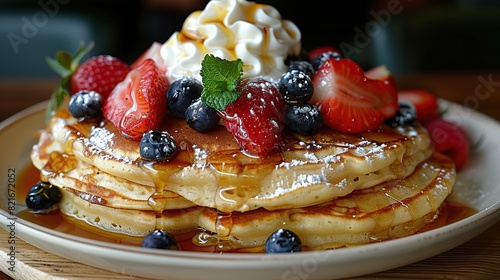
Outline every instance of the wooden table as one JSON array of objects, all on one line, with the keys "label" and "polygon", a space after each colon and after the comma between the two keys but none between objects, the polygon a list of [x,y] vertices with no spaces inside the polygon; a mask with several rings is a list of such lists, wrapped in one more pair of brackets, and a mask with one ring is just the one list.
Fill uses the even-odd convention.
[{"label": "wooden table", "polygon": [[[356,278],[357,279],[497,279],[500,275],[500,222],[485,232],[462,245],[432,258],[399,268]],[[443,98],[474,109],[500,121],[500,73],[464,73],[460,74],[441,74],[395,77],[399,89],[416,87],[428,89]],[[7,269],[5,248],[7,248],[7,232],[0,230],[0,255],[2,260],[0,264],[0,279],[62,279],[139,279],[139,278],[115,273],[91,267],[65,259],[43,251],[21,240],[17,241],[16,246],[19,250],[17,268],[19,272],[12,274]],[[10,81],[0,81],[0,121],[20,110],[47,99],[56,85],[57,81]]]}]

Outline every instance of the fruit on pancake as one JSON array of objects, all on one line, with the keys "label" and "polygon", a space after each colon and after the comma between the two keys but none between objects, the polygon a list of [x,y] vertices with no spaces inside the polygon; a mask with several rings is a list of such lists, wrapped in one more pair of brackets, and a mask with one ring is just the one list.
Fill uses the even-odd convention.
[{"label": "fruit on pancake", "polygon": [[70,80],[71,84],[71,91],[73,94],[82,90],[95,91],[102,95],[105,100],[108,96],[118,83],[122,81],[127,75],[130,70],[130,66],[118,58],[108,55],[98,55],[90,58],[77,67]]},{"label": "fruit on pancake", "polygon": [[284,101],[277,87],[272,83],[259,77],[251,79],[241,79],[243,63],[238,59],[234,61],[225,60],[208,54],[203,60],[201,74],[204,87],[201,98],[208,105],[218,110],[226,128],[234,137],[243,150],[252,155],[264,156],[279,148],[282,138],[284,115]]},{"label": "fruit on pancake", "polygon": [[221,118],[220,117],[215,109],[209,106],[201,100],[201,97],[193,101],[185,111],[185,117],[188,125],[193,129],[199,132],[207,132],[212,130],[218,125]]},{"label": "fruit on pancake", "polygon": [[452,158],[458,171],[464,167],[468,161],[470,152],[470,142],[468,138],[468,135],[462,127],[450,121],[440,118],[435,118],[425,123],[425,126],[430,134],[431,140],[436,150],[445,154]]},{"label": "fruit on pancake", "polygon": [[126,136],[135,140],[140,140],[143,134],[148,131],[156,129],[163,119],[166,113],[166,97],[165,93],[169,85],[169,83],[165,75],[161,73],[153,59],[145,59],[138,67],[131,70],[125,79],[116,86],[108,98],[104,101],[103,112],[104,117],[109,120]]},{"label": "fruit on pancake", "polygon": [[203,86],[201,82],[193,77],[185,76],[171,83],[166,93],[167,95],[167,107],[170,114],[178,118],[185,118],[185,112],[193,100],[201,97],[201,93],[203,89]]},{"label": "fruit on pancake", "polygon": [[102,111],[103,99],[101,95],[97,92],[93,91],[82,90],[72,95],[69,101],[68,106],[69,111],[73,117],[80,120],[87,119],[94,119],[102,116]]},{"label": "fruit on pancake", "polygon": [[[283,97],[285,104],[302,104],[308,102],[312,96],[314,91],[311,78],[310,76],[306,74],[307,69],[301,70],[293,69],[289,70],[283,74],[278,82],[279,90]],[[295,65],[297,65],[297,61]]]},{"label": "fruit on pancake", "polygon": [[165,131],[152,130],[143,134],[140,144],[140,152],[141,158],[149,160],[159,161],[163,161],[168,160],[174,157],[178,149],[176,142],[173,138],[169,133]]},{"label": "fruit on pancake", "polygon": [[265,244],[265,252],[269,254],[270,253],[282,253],[297,252],[301,252],[302,246],[300,238],[293,232],[289,230],[285,229],[278,229],[270,235]]},{"label": "fruit on pancake", "polygon": [[407,101],[401,100],[397,103],[399,103],[399,108],[396,114],[391,118],[385,120],[384,122],[394,127],[406,125],[413,125],[417,121],[416,112],[415,108],[412,103],[411,103]]},{"label": "fruit on pancake", "polygon": [[370,79],[376,80],[380,80],[395,86],[395,81],[393,76],[389,69],[384,65],[380,65],[378,66],[370,69],[365,72],[365,76]]},{"label": "fruit on pancake", "polygon": [[326,125],[341,132],[354,133],[379,129],[386,118],[390,118],[394,116],[398,108],[398,103],[397,94],[394,85],[380,80],[371,79],[366,77],[361,67],[352,60],[345,58],[341,59],[329,59],[325,61],[315,74],[313,78],[314,94],[310,102],[319,106]]},{"label": "fruit on pancake", "polygon": [[425,123],[435,118],[439,117],[439,108],[436,96],[432,93],[426,90],[422,89],[409,89],[398,91],[398,99],[407,101],[412,103],[415,107],[417,116],[417,120],[422,123]]},{"label": "fruit on pancake", "polygon": [[47,182],[38,182],[29,190],[25,201],[28,208],[32,211],[39,213],[45,212],[49,212],[60,200],[62,195],[59,188]]},{"label": "fruit on pancake", "polygon": [[288,68],[288,71],[297,70],[301,71],[307,75],[311,78],[313,77],[314,71],[312,64],[309,61],[305,60],[296,60],[291,62]]},{"label": "fruit on pancake", "polygon": [[285,126],[287,130],[302,135],[311,135],[318,131],[322,127],[323,123],[323,119],[321,114],[317,106],[307,103],[302,104],[291,105],[286,108],[285,115]]},{"label": "fruit on pancake", "polygon": [[322,46],[315,48],[308,52],[308,56],[311,62],[314,71],[317,71],[324,62],[329,59],[335,59],[337,60],[342,58],[340,52],[336,49],[332,47],[328,46]]},{"label": "fruit on pancake", "polygon": [[284,103],[281,95],[277,87],[265,79],[256,78],[239,82],[237,89],[241,93],[238,99],[227,106],[221,113],[221,115],[227,130],[231,132],[244,151],[254,155],[263,156],[268,155],[271,151],[275,151],[279,148],[282,141],[282,134],[284,126]]},{"label": "fruit on pancake", "polygon": [[166,73],[166,69],[164,66],[164,62],[160,54],[160,50],[162,45],[158,42],[153,42],[149,48],[145,51],[132,63],[130,67],[133,68],[137,68],[144,60],[149,59],[153,59],[162,72],[162,73]]},{"label": "fruit on pancake", "polygon": [[149,248],[162,249],[175,250],[179,250],[179,247],[176,240],[173,235],[168,232],[164,230],[162,230],[156,229],[144,237],[140,247]]}]

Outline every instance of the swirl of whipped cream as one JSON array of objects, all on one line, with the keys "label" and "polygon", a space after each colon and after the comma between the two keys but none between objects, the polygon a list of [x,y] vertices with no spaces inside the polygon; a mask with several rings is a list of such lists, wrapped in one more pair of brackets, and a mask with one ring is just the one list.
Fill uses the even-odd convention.
[{"label": "swirl of whipped cream", "polygon": [[186,18],[181,31],[176,32],[162,45],[160,53],[167,69],[167,73],[170,83],[184,76],[193,76],[201,80],[200,72],[202,60],[206,54],[212,54],[218,57],[230,60],[240,58],[243,62],[243,77],[250,77],[261,76],[271,81],[277,81],[286,70],[285,59],[290,54],[299,55],[301,47],[301,32],[293,22],[283,19],[277,9],[272,6],[244,0],[211,0],[203,11],[195,11]]}]

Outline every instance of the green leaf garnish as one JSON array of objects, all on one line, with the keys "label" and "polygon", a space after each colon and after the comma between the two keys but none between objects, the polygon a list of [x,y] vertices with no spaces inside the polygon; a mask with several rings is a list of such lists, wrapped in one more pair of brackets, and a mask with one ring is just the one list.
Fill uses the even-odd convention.
[{"label": "green leaf garnish", "polygon": [[200,73],[204,87],[201,96],[201,100],[209,106],[215,109],[222,110],[229,104],[230,104],[236,100],[240,94],[236,89],[238,83],[243,73],[243,62],[240,58],[233,61],[220,58],[210,54],[207,54],[204,58],[201,64],[202,67]]},{"label": "green leaf garnish", "polygon": [[91,51],[94,45],[91,41],[87,46],[82,42],[79,48],[74,55],[72,55],[65,51],[57,51],[55,58],[46,57],[46,61],[50,68],[62,78],[58,87],[53,92],[49,101],[45,116],[46,121],[48,121],[55,111],[61,107],[65,97],[70,97],[70,82],[71,76],[79,65],[82,58]]}]

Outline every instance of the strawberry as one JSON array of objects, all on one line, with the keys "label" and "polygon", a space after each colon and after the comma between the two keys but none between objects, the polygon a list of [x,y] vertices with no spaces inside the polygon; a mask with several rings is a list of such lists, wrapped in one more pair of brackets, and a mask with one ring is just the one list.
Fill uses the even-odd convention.
[{"label": "strawberry", "polygon": [[342,58],[341,54],[335,48],[328,46],[323,46],[312,49],[308,54],[309,59],[315,73],[317,71],[325,61],[329,59],[336,59],[338,60]]},{"label": "strawberry", "polygon": [[209,106],[217,110],[223,121],[226,128],[234,137],[244,152],[256,156],[266,156],[279,148],[282,142],[284,123],[284,115],[285,111],[283,98],[276,84],[267,81],[262,78],[242,79],[243,63],[242,59],[228,60],[209,54],[204,57],[200,74],[202,76],[203,90],[201,94],[201,100]]},{"label": "strawberry", "polygon": [[457,124],[439,117],[431,120],[425,123],[425,126],[428,131],[431,138],[431,141],[436,151],[443,153],[452,158],[455,163],[457,171],[462,170],[468,161],[470,152],[470,143],[467,132],[462,127]]},{"label": "strawberry", "polygon": [[329,59],[325,61],[315,74],[313,78],[314,93],[309,103],[315,104],[319,107],[324,119],[324,123],[331,128],[342,132],[351,133],[355,133],[379,129],[385,119],[394,116],[398,109],[398,102],[396,89],[393,84],[378,80],[368,78],[360,66],[350,59],[345,58],[341,59]]},{"label": "strawberry", "polygon": [[365,76],[370,79],[379,80],[390,84],[395,87],[395,81],[393,75],[385,65],[380,65],[378,66],[370,69],[365,72]]},{"label": "strawberry", "polygon": [[279,148],[282,141],[282,134],[284,126],[284,102],[278,88],[273,84],[263,79],[262,78],[240,80],[238,84],[236,90],[242,93],[235,101],[229,104],[220,112],[226,129],[231,132],[244,151],[250,154],[260,156],[264,156]]},{"label": "strawberry", "polygon": [[130,66],[118,58],[108,55],[98,55],[90,58],[77,67],[70,79],[71,94],[73,94],[82,90],[97,91],[105,100],[115,86],[124,79],[130,70]]},{"label": "strawberry", "polygon": [[422,89],[408,89],[406,90],[402,90],[398,92],[398,96],[399,100],[407,101],[413,104],[416,110],[417,118],[418,122],[425,123],[435,118],[439,117],[439,110],[438,106],[437,97],[432,93],[426,90]]},{"label": "strawberry", "polygon": [[159,126],[166,113],[166,91],[169,85],[167,78],[152,59],[145,59],[138,67],[131,70],[123,81],[116,86],[104,103],[103,108],[103,114],[105,118],[109,120],[126,136],[135,140],[140,140],[144,132],[155,129]]},{"label": "strawberry", "polygon": [[164,61],[162,57],[161,58],[160,50],[162,45],[158,42],[153,42],[151,46],[145,51],[131,64],[131,68],[136,68],[145,60],[149,58],[153,59],[154,60],[156,64],[164,74],[166,71],[166,69],[164,65]]}]

